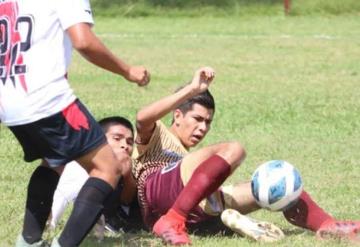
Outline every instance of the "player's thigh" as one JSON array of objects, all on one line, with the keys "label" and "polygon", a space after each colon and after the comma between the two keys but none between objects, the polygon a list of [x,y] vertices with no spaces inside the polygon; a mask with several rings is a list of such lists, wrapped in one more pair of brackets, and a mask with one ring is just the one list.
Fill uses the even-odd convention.
[{"label": "player's thigh", "polygon": [[244,153],[242,146],[236,142],[223,142],[225,143],[220,143],[208,146],[195,151],[188,154],[184,157],[181,163],[181,176],[185,185],[187,183],[195,169],[207,159],[214,155],[218,155],[222,157],[229,165],[236,167],[241,161],[243,157]]},{"label": "player's thigh", "polygon": [[79,158],[75,160],[85,168],[88,172],[90,176],[100,178],[110,183],[114,188],[116,185],[119,177],[121,173],[122,167],[124,162],[130,162],[130,157],[125,153],[120,157],[115,156],[115,155],[111,148],[108,144],[105,144],[93,150]]}]

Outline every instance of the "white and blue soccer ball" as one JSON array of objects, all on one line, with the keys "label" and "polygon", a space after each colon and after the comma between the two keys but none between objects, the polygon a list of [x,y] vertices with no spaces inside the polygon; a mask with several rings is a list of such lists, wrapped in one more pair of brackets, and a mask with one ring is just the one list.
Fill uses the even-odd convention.
[{"label": "white and blue soccer ball", "polygon": [[251,186],[253,196],[260,207],[273,211],[282,211],[288,208],[297,201],[303,189],[302,179],[298,170],[294,168],[294,166],[287,162],[282,160],[271,160],[259,166],[252,175]]}]

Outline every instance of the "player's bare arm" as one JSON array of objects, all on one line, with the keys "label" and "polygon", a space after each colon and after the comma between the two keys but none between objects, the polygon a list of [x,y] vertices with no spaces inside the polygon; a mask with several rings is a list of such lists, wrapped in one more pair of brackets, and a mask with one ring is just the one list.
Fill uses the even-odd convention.
[{"label": "player's bare arm", "polygon": [[127,64],[119,58],[114,55],[101,41],[92,31],[90,25],[86,23],[80,23],[74,25],[67,29],[67,32],[72,42],[73,47],[85,58],[90,62],[102,68],[122,76],[129,81],[137,83],[140,87],[148,84],[150,80],[150,74],[144,67],[140,66],[131,66]]},{"label": "player's bare arm", "polygon": [[190,98],[204,91],[208,88],[212,81],[215,75],[215,71],[210,67],[202,67],[196,71],[190,84],[187,85],[178,91],[155,102],[141,109],[137,114],[136,123],[137,132],[137,136],[136,143],[146,144],[150,139],[154,130],[155,122],[176,108],[180,104]]}]

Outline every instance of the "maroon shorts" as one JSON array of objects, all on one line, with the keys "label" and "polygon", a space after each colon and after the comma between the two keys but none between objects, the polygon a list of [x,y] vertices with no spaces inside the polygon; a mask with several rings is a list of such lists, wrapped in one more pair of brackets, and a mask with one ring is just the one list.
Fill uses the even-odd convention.
[{"label": "maroon shorts", "polygon": [[[181,177],[180,172],[180,168],[181,160],[170,164],[162,169],[155,172],[148,176],[145,182],[145,194],[147,205],[148,205],[147,212],[144,216],[144,220],[147,226],[151,226],[163,215],[171,208],[175,201],[178,196],[184,187]],[[187,220],[187,223],[197,223],[210,218],[212,216],[205,214],[203,210],[197,205],[190,214]]]}]

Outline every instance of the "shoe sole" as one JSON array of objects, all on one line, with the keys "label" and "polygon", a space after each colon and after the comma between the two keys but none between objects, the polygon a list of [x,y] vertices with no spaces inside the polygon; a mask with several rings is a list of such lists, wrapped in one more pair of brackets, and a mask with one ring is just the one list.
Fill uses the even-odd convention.
[{"label": "shoe sole", "polygon": [[321,240],[347,240],[354,243],[360,243],[360,231],[356,231],[348,233],[347,233],[340,231],[322,230],[320,230],[316,232],[316,237]]},{"label": "shoe sole", "polygon": [[232,209],[227,209],[222,212],[221,217],[222,222],[228,227],[234,231],[245,237],[247,237],[256,241],[263,242],[273,242],[278,241],[284,238],[284,234],[280,228],[271,223],[262,221],[258,221],[254,219],[248,217],[241,214],[237,211]]}]

